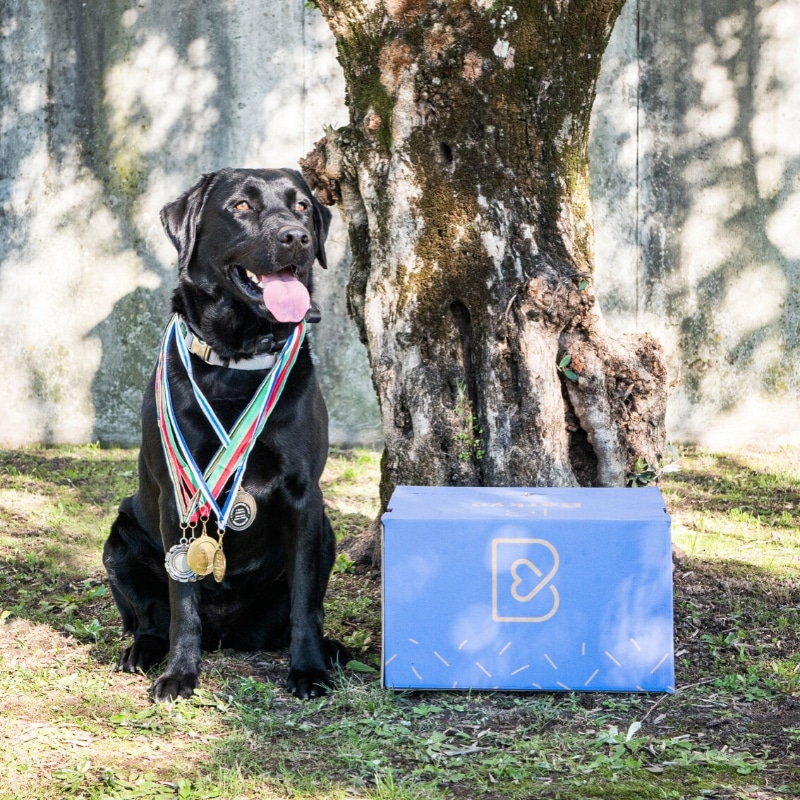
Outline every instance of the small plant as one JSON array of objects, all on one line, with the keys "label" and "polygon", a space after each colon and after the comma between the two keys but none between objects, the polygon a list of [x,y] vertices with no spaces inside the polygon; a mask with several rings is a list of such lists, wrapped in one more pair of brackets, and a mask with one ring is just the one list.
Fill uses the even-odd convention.
[{"label": "small plant", "polygon": [[90,775],[91,763],[88,759],[84,759],[73,767],[62,767],[54,771],[53,776],[62,786],[64,792],[72,794],[75,794],[84,783]]},{"label": "small plant", "polygon": [[678,462],[679,456],[677,449],[671,445],[667,445],[668,460],[662,459],[661,465],[652,465],[645,458],[637,457],[633,470],[627,474],[627,485],[633,487],[641,487],[650,485],[658,482],[662,475],[679,471],[680,467]]},{"label": "small plant", "polygon": [[481,441],[482,431],[474,414],[471,403],[467,395],[466,386],[463,381],[458,381],[456,388],[457,398],[455,408],[456,413],[463,424],[465,430],[456,434],[455,438],[460,448],[458,456],[461,461],[468,462],[473,460],[478,461],[483,458],[484,452]]},{"label": "small plant", "polygon": [[337,557],[331,570],[331,574],[340,574],[353,573],[354,571],[355,563],[344,553],[340,553]]},{"label": "small plant", "polygon": [[388,769],[383,777],[377,773],[374,775],[375,787],[372,797],[376,800],[405,800],[411,796],[403,789],[401,785],[395,783],[392,770]]},{"label": "small plant", "polygon": [[66,624],[65,629],[80,639],[89,639],[95,643],[99,641],[101,630],[101,624],[96,618],[91,621],[85,623],[79,620],[71,624]]},{"label": "small plant", "polygon": [[372,637],[370,632],[365,630],[357,630],[344,640],[344,644],[355,654],[362,654],[368,651],[372,644]]},{"label": "small plant", "polygon": [[774,697],[777,691],[776,682],[768,678],[762,678],[755,667],[748,667],[744,674],[728,674],[718,678],[713,682],[713,686],[724,693],[738,697],[747,702],[754,702],[768,700]]},{"label": "small plant", "polygon": [[656,482],[659,473],[658,468],[653,466],[642,457],[637,457],[633,471],[627,474],[627,482],[629,486],[636,487],[646,486]]},{"label": "small plant", "polygon": [[576,372],[570,368],[572,361],[572,356],[567,352],[560,360],[557,365],[557,369],[570,381],[577,382],[578,376]]},{"label": "small plant", "polygon": [[597,743],[608,747],[607,751],[598,754],[588,766],[589,770],[600,767],[605,767],[615,771],[625,769],[637,769],[643,764],[640,752],[646,743],[643,739],[635,737],[642,725],[639,721],[633,721],[626,732],[622,732],[616,725],[611,725],[606,731],[602,731],[597,734]]},{"label": "small plant", "polygon": [[722,651],[729,650],[734,650],[740,658],[744,656],[745,647],[740,638],[740,633],[736,630],[727,632],[727,634],[702,634],[700,638],[704,642],[709,645],[711,652],[714,657],[719,657]]},{"label": "small plant", "polygon": [[109,593],[108,587],[102,584],[92,586],[92,581],[84,581],[83,583],[86,594],[86,598],[90,600],[94,600],[107,597]]},{"label": "small plant", "polygon": [[346,669],[352,672],[361,673],[369,675],[373,675],[379,671],[374,667],[361,661],[355,659],[348,662],[345,666]]},{"label": "small plant", "polygon": [[800,743],[800,728],[796,727],[787,727],[782,730],[787,736],[790,741]]}]

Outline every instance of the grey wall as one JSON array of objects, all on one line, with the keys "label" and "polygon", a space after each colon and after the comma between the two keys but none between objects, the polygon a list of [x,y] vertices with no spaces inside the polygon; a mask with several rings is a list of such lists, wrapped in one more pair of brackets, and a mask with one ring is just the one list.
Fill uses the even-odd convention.
[{"label": "grey wall", "polygon": [[621,330],[651,330],[665,345],[675,386],[668,409],[668,428],[673,440],[693,441],[713,448],[800,443],[800,365],[800,116],[800,4],[795,0],[717,0],[713,2],[628,0],[607,52],[593,120],[592,159],[593,203],[596,233],[597,285],[607,320]]},{"label": "grey wall", "polygon": [[[206,172],[225,166],[296,166],[328,124],[345,124],[344,85],[328,29],[318,12],[308,10],[300,0],[149,1],[5,0],[0,4],[0,342],[0,368],[5,382],[0,420],[0,442],[136,442],[141,391],[151,369],[175,278],[175,252],[160,228],[158,210]],[[336,219],[328,243],[330,270],[317,273],[317,294],[325,315],[312,334],[331,413],[331,435],[336,442],[375,442],[379,435],[377,410],[364,351],[345,312],[346,232]]]},{"label": "grey wall", "polygon": [[[169,307],[176,255],[160,228],[157,211],[205,172],[224,166],[294,166],[328,125],[345,124],[344,87],[330,34],[319,14],[299,0],[223,0],[209,4],[182,0],[3,0],[0,7],[0,369],[4,381],[0,419],[0,442],[136,442],[140,396]],[[670,436],[718,447],[800,441],[798,381],[800,234],[800,5],[794,0],[628,1],[605,59],[593,124],[592,173],[598,268],[596,285],[606,317],[619,330],[650,330],[664,341],[675,386],[669,413]],[[318,295],[326,314],[313,339],[332,419],[331,434],[336,443],[375,442],[380,428],[365,355],[345,312],[346,236],[339,222],[329,237],[330,270],[318,273]]]}]

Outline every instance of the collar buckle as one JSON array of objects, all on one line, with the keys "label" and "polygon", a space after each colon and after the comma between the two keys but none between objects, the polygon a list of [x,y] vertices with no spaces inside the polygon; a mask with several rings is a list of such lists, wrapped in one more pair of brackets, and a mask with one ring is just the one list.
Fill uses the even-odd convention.
[{"label": "collar buckle", "polygon": [[191,339],[189,347],[189,352],[197,356],[203,361],[208,362],[213,351],[210,345],[193,335],[187,338]]}]

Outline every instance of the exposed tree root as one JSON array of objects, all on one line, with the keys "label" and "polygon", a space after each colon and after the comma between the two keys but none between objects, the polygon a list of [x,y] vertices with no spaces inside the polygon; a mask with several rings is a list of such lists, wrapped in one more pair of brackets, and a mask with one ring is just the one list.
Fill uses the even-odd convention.
[{"label": "exposed tree root", "polygon": [[570,367],[577,376],[577,380],[566,379],[567,394],[573,410],[593,449],[597,460],[596,486],[624,486],[635,471],[638,458],[651,467],[658,467],[666,442],[665,418],[666,408],[666,368],[661,344],[649,334],[617,335],[610,331],[599,317],[592,315],[590,327],[579,324],[568,328],[561,336],[562,353],[571,355]]}]

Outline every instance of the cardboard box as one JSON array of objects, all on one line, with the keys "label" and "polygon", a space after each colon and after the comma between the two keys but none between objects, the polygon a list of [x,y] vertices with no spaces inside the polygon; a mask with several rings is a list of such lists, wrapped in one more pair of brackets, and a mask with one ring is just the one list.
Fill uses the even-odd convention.
[{"label": "cardboard box", "polygon": [[419,689],[674,692],[674,673],[670,520],[658,488],[608,489],[397,487],[383,520],[383,681],[388,688]]}]

